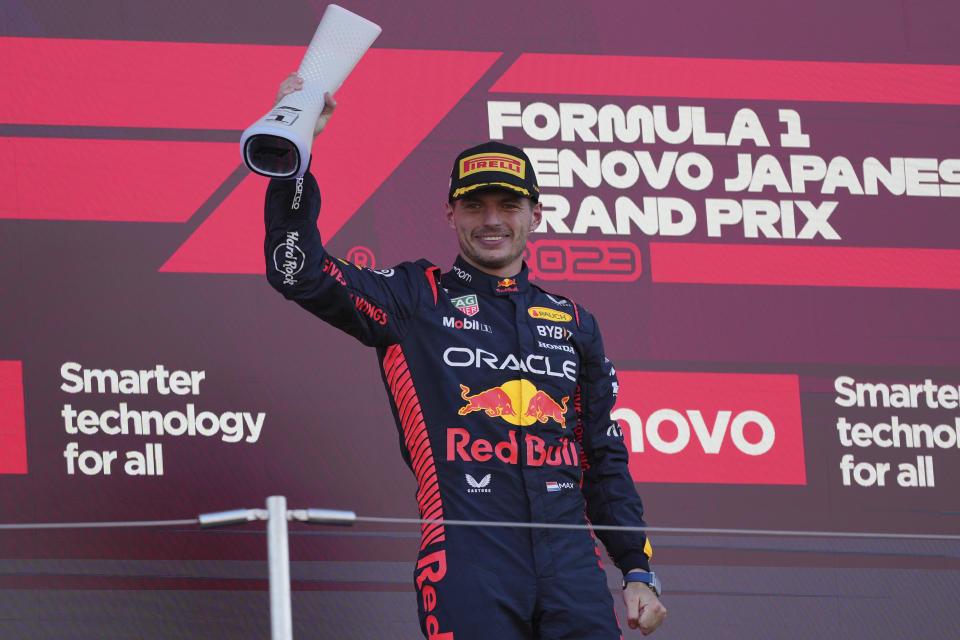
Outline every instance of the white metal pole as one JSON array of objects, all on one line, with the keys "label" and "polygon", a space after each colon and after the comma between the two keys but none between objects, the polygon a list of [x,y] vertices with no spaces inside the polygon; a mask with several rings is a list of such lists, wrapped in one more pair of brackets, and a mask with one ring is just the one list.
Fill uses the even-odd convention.
[{"label": "white metal pole", "polygon": [[292,640],[292,619],[287,514],[287,505],[285,496],[269,496],[266,501],[268,516],[267,531],[271,621],[271,640]]}]

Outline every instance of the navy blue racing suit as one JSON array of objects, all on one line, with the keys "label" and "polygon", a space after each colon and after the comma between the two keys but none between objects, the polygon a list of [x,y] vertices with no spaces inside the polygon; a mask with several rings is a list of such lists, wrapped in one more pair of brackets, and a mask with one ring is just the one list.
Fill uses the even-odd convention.
[{"label": "navy blue racing suit", "polygon": [[[382,271],[364,270],[326,253],[317,228],[321,194],[309,172],[301,181],[271,181],[265,199],[265,250],[268,282],[288,299],[375,349],[399,434],[402,456],[416,477],[421,518],[644,526],[643,507],[627,468],[628,458],[620,429],[610,416],[617,389],[615,370],[605,355],[596,320],[583,307],[529,283],[526,269],[510,279],[491,276],[458,259],[446,274],[426,261],[406,262]],[[422,524],[420,551],[414,574],[421,625],[425,637],[443,640],[561,638],[583,640],[620,638],[620,629],[594,538],[588,530],[454,526]],[[636,568],[650,570],[644,533],[596,532],[623,573]]]}]

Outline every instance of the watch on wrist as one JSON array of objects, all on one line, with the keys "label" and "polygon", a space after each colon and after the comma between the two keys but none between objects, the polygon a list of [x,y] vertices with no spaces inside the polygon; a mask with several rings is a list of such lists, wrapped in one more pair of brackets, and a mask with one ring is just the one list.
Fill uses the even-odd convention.
[{"label": "watch on wrist", "polygon": [[662,592],[661,582],[654,572],[635,571],[624,574],[623,579],[622,588],[625,589],[628,583],[635,582],[642,582],[648,585],[659,598]]}]

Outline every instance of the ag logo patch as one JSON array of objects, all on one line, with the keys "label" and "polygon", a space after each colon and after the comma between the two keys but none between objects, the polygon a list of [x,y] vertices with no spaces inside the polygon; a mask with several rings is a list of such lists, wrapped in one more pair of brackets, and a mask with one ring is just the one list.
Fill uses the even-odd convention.
[{"label": "ag logo patch", "polygon": [[479,308],[477,296],[473,294],[452,298],[451,301],[456,308],[468,316],[474,316],[479,312]]}]

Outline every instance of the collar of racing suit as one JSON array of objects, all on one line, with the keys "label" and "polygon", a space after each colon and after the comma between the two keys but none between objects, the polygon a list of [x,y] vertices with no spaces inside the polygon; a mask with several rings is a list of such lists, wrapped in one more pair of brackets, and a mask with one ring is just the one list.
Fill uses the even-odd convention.
[{"label": "collar of racing suit", "polygon": [[484,272],[469,264],[463,257],[458,255],[451,271],[447,273],[454,279],[466,286],[480,292],[488,292],[498,295],[506,295],[525,291],[529,288],[528,271],[525,261],[519,274],[508,277],[495,276]]}]

